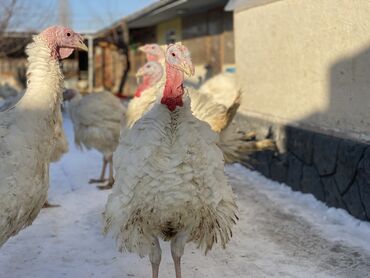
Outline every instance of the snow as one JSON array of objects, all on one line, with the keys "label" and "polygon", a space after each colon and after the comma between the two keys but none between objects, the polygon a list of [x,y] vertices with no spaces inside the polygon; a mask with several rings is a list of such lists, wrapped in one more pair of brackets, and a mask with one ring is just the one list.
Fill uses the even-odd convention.
[{"label": "snow", "polygon": [[[217,247],[206,256],[192,245],[188,244],[182,261],[183,277],[213,277],[370,277],[370,224],[355,219],[342,210],[330,208],[315,199],[312,195],[295,192],[285,185],[271,181],[239,165],[227,166],[226,171],[238,199],[240,221],[234,231],[234,237],[225,251]],[[141,259],[134,254],[122,254],[118,252],[114,240],[101,234],[102,226],[102,214],[109,191],[100,191],[87,183],[88,179],[99,176],[101,164],[101,155],[94,151],[81,152],[73,146],[73,128],[69,119],[65,118],[64,126],[70,143],[70,151],[58,162],[51,165],[51,184],[49,195],[50,202],[61,204],[60,208],[44,209],[33,224],[11,239],[0,250],[0,277],[18,277],[150,277],[150,264],[147,258]],[[168,243],[161,242],[163,252],[159,277],[175,277]]]}]

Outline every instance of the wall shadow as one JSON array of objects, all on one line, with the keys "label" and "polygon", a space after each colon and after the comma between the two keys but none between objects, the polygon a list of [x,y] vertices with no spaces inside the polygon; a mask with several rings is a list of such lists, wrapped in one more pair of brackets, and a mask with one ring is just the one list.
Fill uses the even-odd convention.
[{"label": "wall shadow", "polygon": [[[316,112],[302,119],[297,123],[293,123],[282,126],[260,119],[239,115],[239,125],[250,131],[256,131],[258,139],[271,138],[275,140],[279,150],[258,152],[244,157],[245,165],[260,172],[267,177],[277,181],[285,183],[295,190],[313,194],[317,198],[330,206],[344,209],[357,218],[370,221],[370,148],[369,144],[370,124],[370,108],[370,67],[370,46],[354,55],[346,57],[335,62],[328,71],[328,76],[330,80],[328,108],[323,112]],[[327,129],[322,123],[322,121],[330,122],[331,128]]]}]

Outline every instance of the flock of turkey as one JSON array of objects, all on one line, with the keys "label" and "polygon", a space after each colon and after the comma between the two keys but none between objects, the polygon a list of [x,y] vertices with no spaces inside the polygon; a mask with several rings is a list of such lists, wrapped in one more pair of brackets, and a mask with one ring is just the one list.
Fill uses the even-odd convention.
[{"label": "flock of turkey", "polygon": [[[74,126],[75,143],[82,148],[99,150],[103,157],[102,174],[96,179],[90,179],[91,183],[105,183],[99,189],[112,189],[103,214],[104,222],[104,232],[113,234],[121,251],[135,252],[141,256],[149,256],[153,277],[158,277],[161,254],[159,238],[171,242],[171,250],[177,278],[181,277],[180,261],[186,242],[193,242],[206,252],[211,249],[214,243],[220,243],[224,248],[232,235],[232,229],[238,219],[235,198],[224,174],[224,163],[238,162],[241,154],[253,147],[245,140],[245,134],[236,134],[232,137],[224,135],[240,104],[240,94],[232,74],[221,74],[208,81],[197,90],[184,87],[185,76],[194,74],[194,69],[188,49],[180,43],[167,46],[147,45],[139,49],[146,53],[148,62],[136,74],[144,78],[126,109],[114,95],[108,92],[93,93],[83,96],[73,91],[66,92],[71,101],[68,106],[69,114]],[[64,134],[61,107],[63,91],[63,79],[59,61],[71,55],[74,49],[87,50],[82,37],[69,28],[58,26],[48,28],[33,38],[26,50],[28,56],[27,89],[24,95],[15,106],[9,105],[0,115],[0,247],[10,237],[32,223],[47,200],[49,181],[49,164],[60,159],[68,150],[68,144]],[[217,84],[221,79],[228,84],[227,97]],[[264,148],[274,147],[271,142],[266,142]],[[104,177],[108,164],[109,168],[108,180]]]}]

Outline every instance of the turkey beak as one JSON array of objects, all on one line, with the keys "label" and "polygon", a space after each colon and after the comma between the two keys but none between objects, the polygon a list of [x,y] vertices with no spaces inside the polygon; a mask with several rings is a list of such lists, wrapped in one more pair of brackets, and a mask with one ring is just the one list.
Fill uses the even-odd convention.
[{"label": "turkey beak", "polygon": [[191,61],[187,61],[183,62],[180,66],[180,67],[184,73],[188,76],[190,76],[194,75],[195,69],[194,71],[194,67]]},{"label": "turkey beak", "polygon": [[78,40],[79,38],[78,42],[77,42],[75,47],[78,49],[88,52],[89,49],[88,48],[84,43],[83,41],[84,41],[83,37],[80,35],[78,35]]},{"label": "turkey beak", "polygon": [[141,46],[137,49],[140,51],[144,52],[145,53],[146,52],[145,45],[143,46]]},{"label": "turkey beak", "polygon": [[144,75],[144,70],[141,68],[140,67],[135,76],[138,78],[139,77],[140,77]]},{"label": "turkey beak", "polygon": [[140,76],[141,78],[144,74],[144,72],[142,68],[140,68],[137,72],[135,76],[136,76],[137,85],[138,84],[140,83]]},{"label": "turkey beak", "polygon": [[89,49],[88,48],[82,41],[79,41],[76,46],[76,48],[77,48],[84,51],[88,52]]}]

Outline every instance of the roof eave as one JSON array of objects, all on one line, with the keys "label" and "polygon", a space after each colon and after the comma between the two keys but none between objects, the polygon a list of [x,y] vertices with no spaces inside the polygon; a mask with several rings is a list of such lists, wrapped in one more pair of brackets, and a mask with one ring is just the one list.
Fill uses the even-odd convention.
[{"label": "roof eave", "polygon": [[228,4],[225,7],[225,11],[229,11],[238,12],[248,9],[260,6],[269,4],[278,1],[282,1],[280,0],[229,0]]}]

